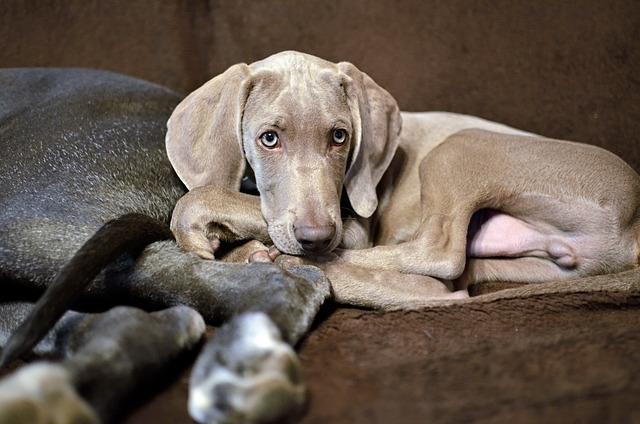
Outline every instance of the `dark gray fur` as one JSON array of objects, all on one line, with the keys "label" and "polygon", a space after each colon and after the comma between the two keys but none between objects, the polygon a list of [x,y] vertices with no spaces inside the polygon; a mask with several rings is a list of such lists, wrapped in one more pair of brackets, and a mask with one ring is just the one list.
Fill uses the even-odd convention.
[{"label": "dark gray fur", "polygon": [[[174,92],[143,81],[107,72],[75,69],[0,69],[0,289],[0,347],[26,317],[31,305],[14,301],[35,300],[57,277],[63,267],[69,275],[88,273],[85,265],[69,271],[69,260],[106,222],[134,212],[150,216],[167,228],[175,202],[186,192],[166,157],[164,145],[166,121],[180,98]],[[181,304],[197,310],[208,323],[218,325],[245,311],[263,311],[273,320],[288,343],[296,343],[309,328],[321,304],[329,295],[329,285],[321,271],[313,267],[292,267],[286,270],[272,264],[234,264],[206,261],[179,248],[172,239],[152,243],[143,248],[126,248],[82,292],[75,306],[96,309],[125,303],[155,310]],[[121,412],[123,400],[133,391],[154,385],[153,381],[180,352],[192,347],[199,334],[185,326],[201,315],[184,306],[157,314],[149,314],[134,308],[117,308],[100,315],[67,314],[35,351],[67,359],[61,363],[73,387],[84,397],[102,420],[111,420]],[[90,251],[100,254],[100,241],[93,237]]]},{"label": "dark gray fur", "polygon": [[[167,223],[176,200],[186,192],[169,164],[164,148],[166,121],[180,98],[169,90],[140,80],[107,72],[75,69],[7,69],[0,71],[0,142],[4,153],[0,158],[0,293],[4,297],[24,288],[40,293],[82,244],[105,222],[127,213],[144,213]],[[240,311],[259,310],[267,311],[283,331],[285,339],[294,343],[306,331],[319,306],[328,294],[328,286],[320,272],[311,268],[299,268],[286,271],[268,264],[241,265],[204,261],[180,249],[171,241],[152,243],[139,255],[127,254],[99,275],[81,298],[101,303],[122,302],[153,308],[182,304],[198,309],[208,323],[219,324]]]},{"label": "dark gray fur", "polygon": [[[102,314],[90,314],[68,311],[54,329],[35,349],[36,353],[60,359],[59,366],[69,377],[70,390],[75,391],[87,401],[102,422],[115,422],[126,412],[152,390],[163,384],[186,364],[189,354],[202,338],[205,328],[201,316],[191,308],[179,306],[148,314],[140,309],[129,307],[115,307]],[[69,399],[48,400],[47,389],[43,387],[41,396],[31,397],[28,380],[21,385],[14,386],[12,395],[28,401],[32,411],[26,408],[11,410],[11,404],[0,406],[0,423],[8,415],[11,424],[26,424],[32,422],[31,412],[39,409],[41,415],[53,414],[49,410],[53,405],[46,402],[58,402],[55,408],[77,409],[78,405]],[[0,314],[24,318],[31,311],[31,305],[19,302],[0,304]],[[5,341],[11,329],[2,323],[0,327],[0,341]],[[35,363],[21,369],[32,368]]]}]

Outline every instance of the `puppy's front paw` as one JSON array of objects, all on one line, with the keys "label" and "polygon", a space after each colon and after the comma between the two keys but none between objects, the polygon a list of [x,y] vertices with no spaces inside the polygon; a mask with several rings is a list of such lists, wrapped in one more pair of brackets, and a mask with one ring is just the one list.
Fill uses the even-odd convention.
[{"label": "puppy's front paw", "polygon": [[219,237],[214,233],[207,233],[203,230],[190,228],[184,229],[173,227],[173,222],[171,229],[175,237],[177,244],[186,251],[192,252],[204,259],[213,260],[215,251],[218,250],[221,244]]},{"label": "puppy's front paw", "polygon": [[98,424],[99,420],[92,408],[78,395],[71,383],[69,374],[62,366],[45,363],[35,363],[24,367],[0,382],[0,424],[24,424],[39,423],[62,424]]},{"label": "puppy's front paw", "polygon": [[258,240],[265,244],[270,242],[267,226],[261,211],[259,197],[215,186],[201,186],[193,188],[176,202],[172,215],[170,227],[176,238],[178,245],[188,251],[194,252],[204,259],[214,259],[214,253],[218,254],[218,248],[244,240]]},{"label": "puppy's front paw", "polygon": [[295,353],[289,345],[282,341],[279,330],[267,315],[257,312],[250,312],[237,317],[219,329],[200,355],[195,365],[190,383],[189,404],[189,412],[194,420],[204,423],[267,423],[286,422],[300,414],[305,402],[305,390],[299,362]]},{"label": "puppy's front paw", "polygon": [[257,240],[250,240],[230,250],[219,258],[220,261],[225,262],[244,263],[251,262],[272,262],[268,255],[269,248],[261,242]]}]

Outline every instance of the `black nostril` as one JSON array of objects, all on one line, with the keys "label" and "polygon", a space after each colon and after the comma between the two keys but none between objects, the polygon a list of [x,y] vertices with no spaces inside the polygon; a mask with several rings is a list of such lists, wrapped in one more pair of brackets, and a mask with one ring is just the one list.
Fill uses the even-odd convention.
[{"label": "black nostril", "polygon": [[326,250],[331,244],[335,236],[335,226],[294,226],[294,234],[296,239],[303,249],[307,251],[317,252],[319,251]]}]

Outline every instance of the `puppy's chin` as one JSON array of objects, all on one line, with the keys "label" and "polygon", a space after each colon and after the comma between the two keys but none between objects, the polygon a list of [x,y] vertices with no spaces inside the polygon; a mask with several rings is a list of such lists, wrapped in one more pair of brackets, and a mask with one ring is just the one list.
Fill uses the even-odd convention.
[{"label": "puppy's chin", "polygon": [[268,233],[274,245],[281,253],[291,255],[299,256],[305,254],[302,248],[295,239],[293,232],[288,230],[289,226],[285,223],[277,220],[271,221],[267,220],[268,228]]},{"label": "puppy's chin", "polygon": [[315,256],[315,257],[327,255],[337,248],[339,244],[340,240],[336,237],[337,242],[334,240],[328,247],[321,249],[311,250],[305,249],[299,246],[299,248],[302,253],[296,254],[303,256]]},{"label": "puppy's chin", "polygon": [[294,241],[293,242],[288,240],[281,242],[272,239],[275,245],[281,253],[294,256],[303,256],[309,254],[305,250]]}]

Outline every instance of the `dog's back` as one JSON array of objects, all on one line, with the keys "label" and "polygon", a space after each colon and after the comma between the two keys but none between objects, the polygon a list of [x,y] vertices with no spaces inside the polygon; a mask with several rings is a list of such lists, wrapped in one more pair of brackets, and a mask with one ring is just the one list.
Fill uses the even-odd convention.
[{"label": "dog's back", "polygon": [[6,69],[0,71],[0,144],[4,147],[0,159],[0,282],[5,285],[18,280],[23,289],[26,284],[40,288],[48,283],[52,277],[80,246],[105,222],[126,213],[137,212],[167,221],[176,200],[184,193],[184,189],[172,171],[164,151],[165,122],[179,100],[178,96],[167,89],[136,79],[102,71],[75,69]]}]

